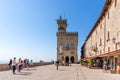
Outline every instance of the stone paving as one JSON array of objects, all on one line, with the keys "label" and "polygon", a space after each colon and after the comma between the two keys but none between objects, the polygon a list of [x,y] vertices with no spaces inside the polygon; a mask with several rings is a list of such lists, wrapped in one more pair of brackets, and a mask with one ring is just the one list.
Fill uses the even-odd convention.
[{"label": "stone paving", "polygon": [[102,73],[104,72],[100,69],[89,69],[85,67],[80,66],[80,64],[74,64],[76,65],[68,66],[60,66],[58,71],[57,69],[56,71],[56,67],[55,65],[41,66],[28,69],[30,70],[23,69],[21,73],[16,72],[18,73],[14,75],[13,75],[11,70],[7,71],[1,71],[0,74],[0,80],[120,80],[120,75],[118,74]]}]

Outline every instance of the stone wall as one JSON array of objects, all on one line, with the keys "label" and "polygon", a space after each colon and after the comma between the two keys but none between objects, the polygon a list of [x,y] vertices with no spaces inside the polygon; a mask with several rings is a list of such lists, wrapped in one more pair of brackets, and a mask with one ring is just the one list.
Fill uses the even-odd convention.
[{"label": "stone wall", "polygon": [[9,65],[7,64],[0,64],[0,71],[4,70],[8,70],[9,69]]},{"label": "stone wall", "polygon": [[[38,66],[49,65],[53,64],[53,62],[41,62],[39,63],[34,63],[29,65],[29,67],[34,67]],[[0,71],[9,70],[9,65],[7,64],[0,64]]]}]

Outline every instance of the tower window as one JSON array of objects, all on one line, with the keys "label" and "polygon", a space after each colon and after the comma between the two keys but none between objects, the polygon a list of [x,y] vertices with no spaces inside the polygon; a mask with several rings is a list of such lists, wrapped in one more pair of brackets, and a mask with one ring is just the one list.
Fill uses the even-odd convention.
[{"label": "tower window", "polygon": [[96,43],[96,48],[97,46],[97,41]]},{"label": "tower window", "polygon": [[110,47],[108,47],[108,52],[110,52]]},{"label": "tower window", "polygon": [[97,31],[96,29],[96,33],[97,35]]},{"label": "tower window", "polygon": [[69,44],[67,42],[65,46],[67,49],[69,48]]},{"label": "tower window", "polygon": [[107,41],[111,40],[110,39],[110,32],[108,31],[107,37]]},{"label": "tower window", "polygon": [[61,28],[59,31],[61,32],[65,32],[64,29]]},{"label": "tower window", "polygon": [[102,29],[102,23],[100,26],[100,29]]},{"label": "tower window", "polygon": [[115,0],[115,8],[117,5],[117,0]]},{"label": "tower window", "polygon": [[115,44],[115,50],[117,50],[117,44]]},{"label": "tower window", "polygon": [[64,43],[61,42],[59,46],[62,46],[60,47],[64,48]]},{"label": "tower window", "polygon": [[74,43],[71,43],[71,48],[74,49]]},{"label": "tower window", "polygon": [[108,20],[110,18],[110,14],[108,10]]},{"label": "tower window", "polygon": [[103,45],[102,44],[102,39],[100,37],[100,42],[99,46]]},{"label": "tower window", "polygon": [[102,50],[100,50],[100,54],[102,54]]}]

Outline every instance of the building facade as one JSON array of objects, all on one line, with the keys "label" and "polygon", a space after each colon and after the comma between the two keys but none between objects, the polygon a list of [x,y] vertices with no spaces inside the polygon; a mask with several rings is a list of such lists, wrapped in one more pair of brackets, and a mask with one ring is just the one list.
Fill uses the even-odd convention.
[{"label": "building facade", "polygon": [[99,17],[96,22],[92,29],[88,35],[84,44],[82,50],[84,50],[84,53],[81,54],[86,56],[83,57],[86,58],[91,58],[97,56],[97,57],[101,57],[108,60],[109,64],[111,63],[109,62],[113,62],[115,66],[114,67],[115,70],[117,68],[117,64],[115,64],[119,61],[120,57],[120,0],[106,0],[106,1],[100,16]]},{"label": "building facade", "polygon": [[67,32],[67,20],[66,19],[62,19],[61,15],[59,19],[57,19],[58,28],[58,32],[56,33],[57,37],[57,60],[59,60],[62,64],[62,62],[69,63],[77,63],[78,59],[77,51],[78,43],[78,32]]}]

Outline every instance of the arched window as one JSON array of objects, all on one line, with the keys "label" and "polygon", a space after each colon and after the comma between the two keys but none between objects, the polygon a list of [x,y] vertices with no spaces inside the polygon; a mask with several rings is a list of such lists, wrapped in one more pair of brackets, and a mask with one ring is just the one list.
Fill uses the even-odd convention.
[{"label": "arched window", "polygon": [[102,23],[100,26],[100,29],[102,29]]},{"label": "arched window", "polygon": [[102,44],[102,39],[100,37],[100,42],[99,46],[103,45]]},{"label": "arched window", "polygon": [[108,10],[108,20],[110,18],[110,14]]},{"label": "arched window", "polygon": [[69,48],[69,44],[67,42],[65,46],[67,48]]},{"label": "arched window", "polygon": [[108,31],[107,37],[107,41],[111,40],[110,39],[110,32]]},{"label": "arched window", "polygon": [[60,45],[63,49],[64,47],[64,43],[60,43]]},{"label": "arched window", "polygon": [[64,29],[60,29],[59,31],[60,33],[64,33],[66,31]]},{"label": "arched window", "polygon": [[117,0],[115,0],[115,8],[117,5]]},{"label": "arched window", "polygon": [[71,43],[71,48],[74,49],[74,43]]}]

